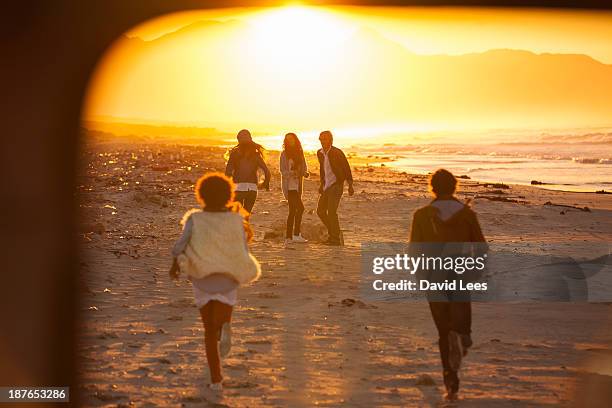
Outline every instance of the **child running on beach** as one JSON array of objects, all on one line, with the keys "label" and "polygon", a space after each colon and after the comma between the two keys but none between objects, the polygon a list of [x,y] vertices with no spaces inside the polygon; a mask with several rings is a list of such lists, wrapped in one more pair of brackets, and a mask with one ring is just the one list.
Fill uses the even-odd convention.
[{"label": "child running on beach", "polygon": [[[414,214],[412,223],[410,239],[410,243],[483,243],[477,246],[482,250],[486,250],[486,243],[475,212],[468,206],[460,201],[454,196],[456,189],[457,181],[453,174],[444,169],[439,169],[430,177],[430,188],[435,198],[430,204],[417,210]],[[459,370],[462,358],[467,354],[467,349],[472,345],[471,334],[472,313],[469,295],[449,291],[444,294],[445,301],[439,301],[440,298],[430,299],[429,304],[431,313],[439,335],[438,343],[443,369],[444,382],[447,392],[446,397],[449,401],[457,399],[459,388]]]},{"label": "child running on beach", "polygon": [[196,303],[199,310],[205,330],[205,349],[211,377],[210,389],[219,393],[222,389],[222,378],[220,356],[224,357],[229,353],[231,346],[231,330],[230,325],[233,306],[237,303],[237,286],[257,280],[261,274],[260,265],[249,252],[247,244],[253,236],[245,212],[238,203],[234,202],[234,183],[222,173],[208,173],[199,179],[195,188],[195,195],[202,208],[189,210],[182,219],[183,231],[172,251],[173,263],[169,273],[171,278],[178,279],[179,272],[187,274],[192,284]]}]

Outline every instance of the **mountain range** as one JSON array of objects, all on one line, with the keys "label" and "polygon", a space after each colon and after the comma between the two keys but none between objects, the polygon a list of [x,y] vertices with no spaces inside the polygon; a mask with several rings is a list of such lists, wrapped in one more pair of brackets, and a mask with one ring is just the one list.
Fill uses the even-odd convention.
[{"label": "mountain range", "polygon": [[391,123],[406,122],[504,127],[609,125],[612,120],[612,67],[586,55],[539,53],[524,50],[498,49],[461,55],[420,55],[368,28],[357,28],[342,41],[327,45],[314,55],[316,70],[298,69],[314,62],[302,63],[298,50],[276,64],[265,61],[254,44],[252,28],[246,22],[232,20],[227,22],[199,21],[152,40],[121,36],[101,65],[94,82],[95,101],[89,113],[96,115],[125,116],[180,121],[198,121],[216,124],[240,118],[247,124],[273,124],[280,119],[301,125],[320,123],[336,126],[354,123]]}]

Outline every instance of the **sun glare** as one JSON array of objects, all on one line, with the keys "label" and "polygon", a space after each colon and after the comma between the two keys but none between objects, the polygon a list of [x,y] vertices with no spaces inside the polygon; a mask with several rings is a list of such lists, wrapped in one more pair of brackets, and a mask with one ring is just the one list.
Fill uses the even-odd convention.
[{"label": "sun glare", "polygon": [[344,40],[349,37],[353,30],[352,26],[345,21],[339,16],[330,11],[304,6],[289,6],[279,9],[270,10],[254,14],[249,20],[252,27],[252,35],[250,42],[258,62],[263,64],[269,69],[276,72],[281,71],[287,74],[309,72],[334,63],[334,55],[333,50]]},{"label": "sun glare", "polygon": [[[164,17],[135,28],[117,41],[96,70],[85,107],[87,117],[132,118],[136,121],[178,123],[229,130],[246,127],[259,134],[274,135],[287,131],[312,132],[315,142],[318,129],[332,129],[352,140],[453,130],[514,127],[518,116],[522,127],[560,127],[610,123],[610,65],[590,58],[589,50],[612,61],[612,51],[608,52],[612,16],[564,14],[529,11],[447,9],[326,7],[289,5],[275,8],[248,8],[186,12]],[[550,38],[567,47],[559,48],[548,42]],[[594,34],[584,28],[590,25]]]}]

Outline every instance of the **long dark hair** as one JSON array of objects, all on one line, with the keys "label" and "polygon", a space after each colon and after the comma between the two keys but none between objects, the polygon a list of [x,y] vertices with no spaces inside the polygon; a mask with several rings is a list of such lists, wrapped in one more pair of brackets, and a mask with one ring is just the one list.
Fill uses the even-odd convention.
[{"label": "long dark hair", "polygon": [[265,148],[261,145],[253,141],[251,135],[250,131],[243,129],[238,132],[237,137],[239,143],[235,146],[227,150],[224,156],[225,160],[228,161],[231,155],[235,155],[235,159],[239,161],[244,158],[250,159],[258,154],[261,159],[265,159]]},{"label": "long dark hair", "polygon": [[258,155],[263,159],[264,155],[266,149],[261,145],[253,141],[246,141],[240,143],[231,149],[232,154],[235,150],[241,156],[239,157],[249,158],[253,156]]},{"label": "long dark hair", "polygon": [[[302,161],[303,161],[304,157],[303,149],[300,141],[298,137],[295,133],[287,133],[284,138],[283,144],[283,148],[288,158],[293,160],[293,161],[297,166],[301,165]],[[294,142],[294,146],[290,146],[287,142],[288,138],[293,138],[295,143]]]}]

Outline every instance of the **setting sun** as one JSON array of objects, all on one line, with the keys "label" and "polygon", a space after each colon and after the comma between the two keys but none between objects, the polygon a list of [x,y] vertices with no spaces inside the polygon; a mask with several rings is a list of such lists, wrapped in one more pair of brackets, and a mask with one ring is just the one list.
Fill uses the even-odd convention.
[{"label": "setting sun", "polygon": [[275,10],[262,12],[253,16],[250,20],[253,27],[253,35],[252,39],[258,59],[268,67],[274,69],[290,68],[306,72],[321,65],[333,63],[331,51],[339,43],[347,39],[354,28],[349,25],[331,12],[300,6],[291,6]]},{"label": "setting sun", "polygon": [[[406,140],[436,131],[466,131],[496,128],[554,128],[609,125],[612,109],[609,95],[612,90],[612,53],[608,40],[612,35],[612,17],[608,14],[553,12],[534,10],[451,9],[324,7],[290,6],[275,8],[183,12],[160,18],[136,27],[118,40],[100,64],[92,80],[84,117],[204,126],[224,130],[249,127],[261,134],[276,136],[289,129],[314,134],[321,128],[340,129],[339,136],[361,141],[374,137],[392,139],[400,134]],[[597,88],[590,85],[589,78],[599,78]]]}]

